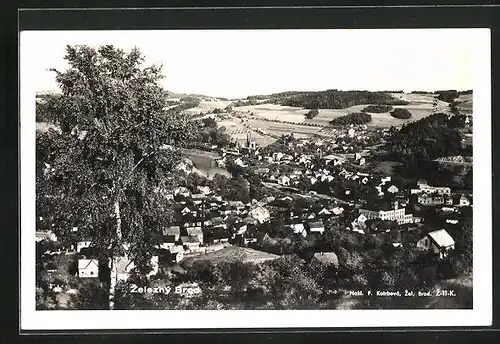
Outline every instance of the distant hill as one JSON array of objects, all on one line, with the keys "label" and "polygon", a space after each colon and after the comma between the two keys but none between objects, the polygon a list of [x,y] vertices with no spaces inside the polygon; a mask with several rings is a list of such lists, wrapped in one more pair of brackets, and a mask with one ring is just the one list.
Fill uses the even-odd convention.
[{"label": "distant hill", "polygon": [[286,106],[300,107],[308,109],[341,109],[357,105],[365,104],[384,105],[407,105],[408,103],[402,100],[396,98],[385,92],[357,91],[342,91],[334,89],[324,91],[310,92],[291,91],[273,94],[266,96],[254,96],[248,97],[249,100],[256,99],[268,99],[267,102]]}]

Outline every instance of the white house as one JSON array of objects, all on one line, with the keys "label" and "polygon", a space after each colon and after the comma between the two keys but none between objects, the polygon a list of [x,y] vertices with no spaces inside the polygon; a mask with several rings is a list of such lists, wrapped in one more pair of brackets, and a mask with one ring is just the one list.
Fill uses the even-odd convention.
[{"label": "white house", "polygon": [[[125,256],[126,257],[119,257],[116,262],[117,280],[120,281],[125,281],[129,279],[130,274],[136,266],[132,260]],[[150,262],[151,267],[152,269],[147,275],[148,278],[152,276],[157,274],[159,269],[159,260],[158,256],[152,256]]]},{"label": "white house", "polygon": [[285,155],[281,152],[274,152],[272,155],[272,160],[276,161],[280,161],[283,157]]},{"label": "white house", "polygon": [[446,230],[440,229],[429,233],[417,242],[417,247],[423,250],[427,251],[431,251],[439,255],[440,259],[446,257],[449,251],[453,250],[455,247],[455,242],[453,238],[449,234]]},{"label": "white house", "polygon": [[190,197],[191,193],[189,189],[185,187],[179,187],[175,189],[174,194],[175,195],[181,195],[185,197]]},{"label": "white house", "polygon": [[292,232],[296,234],[301,235],[304,237],[308,234],[307,233],[303,224],[301,223],[297,223],[299,224],[292,224],[291,226]]},{"label": "white house", "polygon": [[290,178],[286,176],[280,176],[278,179],[278,184],[285,186],[290,186]]},{"label": "white house", "polygon": [[318,233],[323,234],[325,228],[323,224],[324,223],[317,221],[319,222],[309,222],[308,224],[309,230],[312,234],[314,232]]},{"label": "white house", "polygon": [[261,224],[268,221],[270,218],[270,214],[269,210],[264,207],[259,207],[255,208],[249,212],[249,216],[253,217],[254,218],[259,221],[260,225]]},{"label": "white house", "polygon": [[79,259],[78,262],[78,277],[87,278],[94,277],[98,277],[99,269],[99,265],[98,260],[94,259]]},{"label": "white house", "polygon": [[200,243],[203,243],[203,232],[201,227],[199,226],[195,226],[193,227],[187,227],[186,230],[188,236],[192,237],[196,237]]},{"label": "white house", "polygon": [[180,227],[178,226],[171,226],[163,229],[163,235],[170,236],[174,236],[174,240],[177,241],[179,240],[180,236]]},{"label": "white house", "polygon": [[395,185],[391,185],[387,190],[388,192],[393,194],[399,192],[399,190]]},{"label": "white house", "polygon": [[318,213],[318,215],[330,215],[332,214],[328,209],[325,208],[321,209]]},{"label": "white house", "polygon": [[470,206],[470,202],[468,198],[463,195],[460,198],[459,202],[459,206]]}]

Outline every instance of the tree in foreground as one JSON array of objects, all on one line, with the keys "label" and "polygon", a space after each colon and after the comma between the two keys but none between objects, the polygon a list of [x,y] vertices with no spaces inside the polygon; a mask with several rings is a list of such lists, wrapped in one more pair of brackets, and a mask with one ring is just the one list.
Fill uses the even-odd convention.
[{"label": "tree in foreground", "polygon": [[[37,216],[48,217],[59,237],[68,238],[75,234],[77,238],[89,238],[102,260],[126,254],[135,261],[140,272],[147,273],[150,268],[148,264],[154,244],[154,231],[163,225],[161,190],[169,189],[171,172],[180,157],[177,147],[191,137],[192,123],[180,113],[170,113],[166,110],[166,93],[158,83],[161,78],[161,66],[142,67],[144,59],[137,48],[127,53],[112,46],[91,47],[87,46],[67,46],[65,58],[70,67],[64,72],[53,70],[62,92],[55,116],[61,128],[61,133],[51,131],[37,137]],[[125,243],[130,245],[126,253],[123,247]]]}]

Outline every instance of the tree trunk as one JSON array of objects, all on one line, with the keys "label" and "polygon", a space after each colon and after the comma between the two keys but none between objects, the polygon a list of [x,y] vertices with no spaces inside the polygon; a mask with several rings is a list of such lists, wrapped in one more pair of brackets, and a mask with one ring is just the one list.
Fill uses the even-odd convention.
[{"label": "tree trunk", "polygon": [[[109,301],[109,309],[112,310],[114,309],[114,299],[117,280],[117,267],[116,269],[117,258],[114,251],[110,260],[110,278]],[[121,229],[121,221],[119,201],[118,198],[115,202],[115,206],[116,228],[116,237],[119,245],[121,245],[121,240],[122,236]]]}]

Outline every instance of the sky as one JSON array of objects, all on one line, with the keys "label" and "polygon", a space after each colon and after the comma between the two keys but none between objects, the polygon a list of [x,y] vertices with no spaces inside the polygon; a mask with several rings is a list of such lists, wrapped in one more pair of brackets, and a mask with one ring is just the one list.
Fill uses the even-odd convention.
[{"label": "sky", "polygon": [[350,90],[413,90],[472,89],[475,30],[463,29],[418,29],[402,30],[184,30],[138,31],[32,31],[21,33],[21,54],[29,56],[37,91],[57,90],[54,73],[46,70],[51,67],[63,71],[67,66],[64,59],[65,45],[84,44],[93,45],[110,44],[128,51],[136,45],[146,57],[145,64],[162,64],[165,77],[161,82],[167,90],[182,93],[192,93],[232,98],[294,90],[303,91],[316,91],[329,89]]}]

